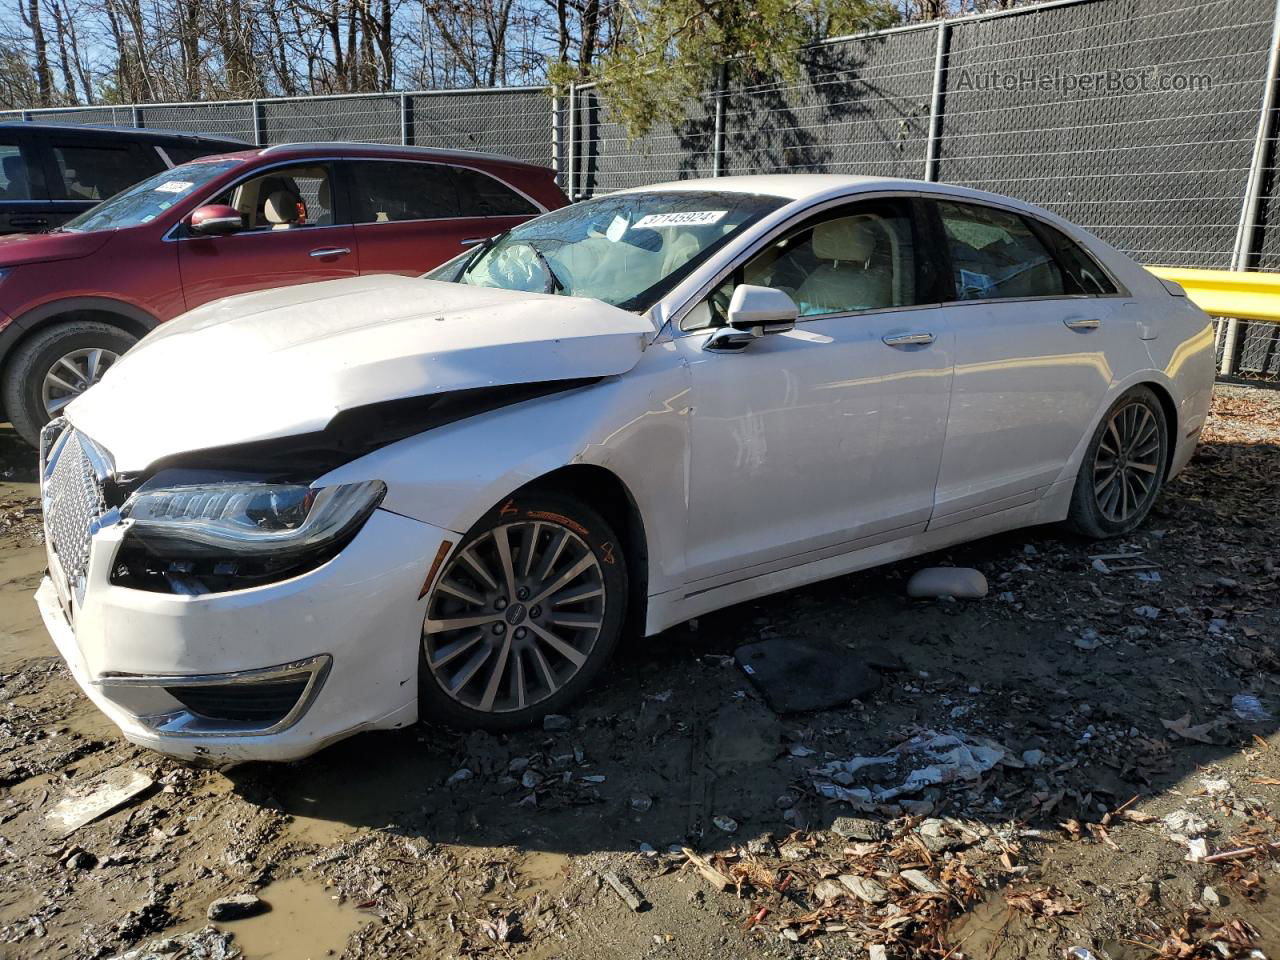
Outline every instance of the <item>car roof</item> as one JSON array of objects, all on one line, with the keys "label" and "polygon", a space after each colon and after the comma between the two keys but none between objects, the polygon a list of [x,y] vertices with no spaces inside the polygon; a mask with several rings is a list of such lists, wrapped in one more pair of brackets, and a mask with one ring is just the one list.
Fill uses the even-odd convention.
[{"label": "car roof", "polygon": [[957,185],[902,178],[855,175],[821,174],[770,174],[758,175],[702,178],[673,181],[626,189],[619,193],[662,191],[717,191],[774,196],[793,201],[818,202],[858,193],[881,191],[897,191],[932,194],[999,204],[1043,216],[1047,214],[1056,221],[1059,217],[1037,206],[1006,196]]},{"label": "car roof", "polygon": [[116,125],[58,124],[39,122],[9,121],[0,121],[0,130],[31,130],[99,134],[105,136],[125,136],[142,139],[157,139],[191,141],[197,140],[243,146],[246,142],[229,136],[188,131]]},{"label": "car roof", "polygon": [[313,155],[370,156],[385,157],[389,156],[462,162],[476,161],[546,170],[546,166],[499,154],[411,145],[340,142],[301,142],[274,145],[259,149],[260,156],[273,156],[283,154],[303,156]]}]

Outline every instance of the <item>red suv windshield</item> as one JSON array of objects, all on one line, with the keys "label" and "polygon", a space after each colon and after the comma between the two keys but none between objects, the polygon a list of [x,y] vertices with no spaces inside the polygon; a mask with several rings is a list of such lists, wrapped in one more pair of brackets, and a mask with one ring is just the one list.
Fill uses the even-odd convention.
[{"label": "red suv windshield", "polygon": [[197,161],[163,171],[115,195],[68,222],[62,229],[71,232],[83,232],[130,227],[149,223],[184,197],[239,165],[243,161],[225,159],[210,161]]}]

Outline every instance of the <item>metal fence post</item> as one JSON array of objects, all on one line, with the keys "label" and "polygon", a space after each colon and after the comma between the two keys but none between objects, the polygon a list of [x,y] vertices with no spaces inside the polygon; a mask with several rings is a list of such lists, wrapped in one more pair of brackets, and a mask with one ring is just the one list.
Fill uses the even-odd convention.
[{"label": "metal fence post", "polygon": [[551,98],[551,157],[552,167],[556,172],[556,181],[558,185],[561,181],[561,120],[560,115],[561,99],[558,93],[553,92]]},{"label": "metal fence post", "polygon": [[937,31],[934,70],[924,170],[924,180],[932,182],[937,180],[940,151],[940,143],[942,116],[946,83],[947,60],[951,30],[950,21],[940,18],[937,22]]},{"label": "metal fence post", "polygon": [[575,199],[574,193],[576,189],[577,115],[577,86],[575,82],[570,82],[569,86],[567,115],[568,127],[568,151],[566,171],[566,182],[567,188],[565,192],[571,202]]},{"label": "metal fence post", "polygon": [[33,118],[32,112],[28,110],[21,110],[21,120],[24,122],[32,122]]},{"label": "metal fence post", "polygon": [[401,145],[409,145],[411,141],[410,131],[411,127],[410,120],[410,106],[408,94],[400,93],[399,100],[400,140]]},{"label": "metal fence post", "polygon": [[134,128],[141,128],[144,126],[143,121],[143,116],[142,107],[139,105],[133,105],[131,109],[131,123]]},{"label": "metal fence post", "polygon": [[717,73],[715,96],[714,128],[712,150],[712,175],[717,177],[723,175],[723,169],[725,150],[725,100],[727,93],[728,63],[722,63]]},{"label": "metal fence post", "polygon": [[266,130],[265,113],[262,103],[256,99],[250,102],[254,135],[254,142],[256,146],[264,146],[266,142]]},{"label": "metal fence post", "polygon": [[[1257,246],[1258,224],[1270,142],[1275,134],[1275,115],[1277,94],[1277,73],[1280,68],[1280,0],[1277,1],[1273,16],[1273,26],[1266,78],[1259,120],[1233,252],[1231,268],[1234,272],[1247,270],[1252,253]],[[1233,318],[1226,320],[1220,374],[1228,376],[1234,372],[1240,320]]]}]

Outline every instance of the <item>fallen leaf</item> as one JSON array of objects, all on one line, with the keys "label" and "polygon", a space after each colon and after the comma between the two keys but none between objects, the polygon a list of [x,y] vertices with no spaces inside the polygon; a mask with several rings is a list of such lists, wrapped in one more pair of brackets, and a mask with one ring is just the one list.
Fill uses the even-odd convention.
[{"label": "fallen leaf", "polygon": [[1175,720],[1161,719],[1162,725],[1169,731],[1184,739],[1209,744],[1215,742],[1207,735],[1219,726],[1221,721],[1213,721],[1193,726],[1190,722],[1190,712]]}]

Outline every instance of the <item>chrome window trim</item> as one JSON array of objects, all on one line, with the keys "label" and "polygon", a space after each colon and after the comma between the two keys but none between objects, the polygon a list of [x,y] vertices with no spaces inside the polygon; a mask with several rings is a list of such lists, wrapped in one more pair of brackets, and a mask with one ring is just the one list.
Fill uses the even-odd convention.
[{"label": "chrome window trim", "polygon": [[296,703],[282,719],[267,727],[256,727],[252,724],[227,724],[201,717],[186,708],[159,714],[139,716],[138,720],[159,736],[207,737],[264,736],[282,732],[297,723],[314,702],[331,669],[332,657],[328,654],[319,654],[309,658],[275,666],[217,674],[184,675],[166,674],[137,674],[105,672],[91,682],[102,690],[111,687],[225,686],[269,681],[307,674],[307,682]]},{"label": "chrome window trim", "polygon": [[709,327],[687,330],[682,325],[686,316],[729,275],[762,250],[805,219],[832,209],[864,200],[895,198],[934,200],[942,199],[979,206],[987,206],[1030,219],[1056,230],[1073,243],[1082,248],[1116,286],[1115,294],[1067,294],[1032,297],[959,300],[949,300],[932,303],[803,316],[797,318],[797,323],[840,317],[863,316],[949,306],[1058,300],[1119,299],[1132,298],[1131,294],[1118,278],[1085,247],[1059,227],[1034,214],[1016,208],[937,191],[891,190],[857,192],[825,200],[797,211],[758,238],[727,267],[713,275],[712,280],[699,286],[696,291],[668,313],[668,321],[673,327],[675,337],[705,333]]}]

